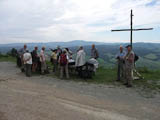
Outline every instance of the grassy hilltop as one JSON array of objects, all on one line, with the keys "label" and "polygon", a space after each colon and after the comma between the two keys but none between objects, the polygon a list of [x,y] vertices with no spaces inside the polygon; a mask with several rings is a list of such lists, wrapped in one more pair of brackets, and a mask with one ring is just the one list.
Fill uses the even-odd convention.
[{"label": "grassy hilltop", "polygon": [[[160,75],[159,77],[160,71],[160,44],[154,43],[136,43],[134,44],[133,45],[133,49],[135,53],[139,56],[139,60],[136,64],[137,70],[141,73],[144,78],[143,80],[135,80],[134,82],[135,86],[140,87],[144,89],[156,90],[160,91]],[[96,43],[96,48],[98,49],[100,58],[98,60],[100,64],[95,76],[91,79],[87,80],[88,83],[104,84],[121,85],[120,83],[115,82],[116,78],[116,64],[115,55],[116,55],[120,45],[122,44],[118,43],[114,44],[100,43]],[[50,48],[54,48],[53,49],[59,44],[62,48],[63,45],[63,48],[68,47],[74,52],[72,53],[76,53],[78,46],[83,45],[88,59],[90,55],[91,46],[94,42],[77,41],[73,41],[73,45],[72,46],[72,42],[66,43],[68,42],[58,43],[46,43],[41,44],[39,43],[39,48],[43,45],[45,45],[47,49],[46,50],[46,51],[49,56],[52,52],[48,49]],[[22,44],[11,44],[7,45],[0,45],[0,51],[5,54],[13,48],[20,48],[24,45]],[[17,60],[9,55],[0,54],[0,62],[3,61],[10,61],[14,62]],[[30,51],[33,50],[35,44],[27,44]],[[72,75],[72,80],[77,81],[85,81],[80,79],[77,80],[77,77],[73,76]],[[53,77],[57,77],[59,76],[51,75]],[[128,45],[124,43],[123,46],[124,46]],[[49,62],[47,64],[51,65]],[[16,47],[14,46],[19,45]]]}]

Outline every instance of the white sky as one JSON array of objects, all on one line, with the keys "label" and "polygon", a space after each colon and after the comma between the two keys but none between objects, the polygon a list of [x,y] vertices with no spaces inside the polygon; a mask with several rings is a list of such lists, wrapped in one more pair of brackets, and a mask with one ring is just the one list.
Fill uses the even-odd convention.
[{"label": "white sky", "polygon": [[129,33],[125,32],[113,33],[109,31],[112,29],[129,28],[130,22],[130,10],[133,9],[134,17],[133,16],[134,24],[134,28],[149,27],[154,27],[154,31],[143,31],[134,33],[134,42],[160,42],[160,0],[0,0],[0,43],[30,42],[42,42],[59,41],[84,40],[90,41],[109,42],[129,42]]}]

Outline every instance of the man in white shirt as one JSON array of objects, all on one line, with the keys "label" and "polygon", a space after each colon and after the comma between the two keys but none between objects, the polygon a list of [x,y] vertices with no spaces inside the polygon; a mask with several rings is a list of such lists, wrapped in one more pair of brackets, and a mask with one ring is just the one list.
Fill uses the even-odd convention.
[{"label": "man in white shirt", "polygon": [[81,45],[77,53],[75,67],[76,65],[76,68],[80,77],[82,77],[82,69],[83,65],[86,63],[86,59],[85,56],[86,58],[86,53],[84,51],[82,46]]},{"label": "man in white shirt", "polygon": [[25,54],[24,52],[23,59],[25,67],[25,72],[27,77],[30,77],[31,75],[32,59],[31,52],[30,54],[28,50],[27,49]]},{"label": "man in white shirt", "polygon": [[43,46],[40,53],[40,57],[41,67],[41,74],[45,74],[44,73],[46,69],[47,68],[46,63],[45,51],[45,47]]},{"label": "man in white shirt", "polygon": [[81,45],[77,53],[76,60],[76,67],[78,67],[83,66],[86,62],[85,56],[87,55],[85,53],[82,46]]}]

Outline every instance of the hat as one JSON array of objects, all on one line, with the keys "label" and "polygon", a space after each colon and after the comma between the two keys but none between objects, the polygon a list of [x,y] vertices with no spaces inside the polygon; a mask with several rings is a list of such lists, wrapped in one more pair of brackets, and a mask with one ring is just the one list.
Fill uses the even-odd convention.
[{"label": "hat", "polygon": [[63,52],[67,52],[67,50],[65,49],[63,49]]},{"label": "hat", "polygon": [[131,47],[133,47],[131,45],[127,45],[126,48]]}]

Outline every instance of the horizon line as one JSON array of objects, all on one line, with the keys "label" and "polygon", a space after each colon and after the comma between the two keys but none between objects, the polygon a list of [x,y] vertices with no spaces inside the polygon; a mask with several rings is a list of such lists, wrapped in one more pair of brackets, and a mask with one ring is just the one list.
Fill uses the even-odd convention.
[{"label": "horizon line", "polygon": [[[78,41],[87,42],[99,43],[112,44],[121,44],[130,43],[128,42],[100,42],[94,41],[80,40],[69,40],[71,41],[66,41],[62,42],[64,41],[61,42],[57,41],[43,42],[20,42],[6,43],[0,43],[0,45],[4,45],[15,44],[37,44],[35,43],[40,44],[53,43],[65,43]],[[132,44],[139,43],[152,43],[157,44],[155,43],[160,44],[160,42],[135,42]]]}]

